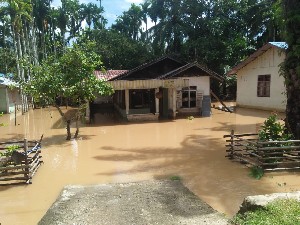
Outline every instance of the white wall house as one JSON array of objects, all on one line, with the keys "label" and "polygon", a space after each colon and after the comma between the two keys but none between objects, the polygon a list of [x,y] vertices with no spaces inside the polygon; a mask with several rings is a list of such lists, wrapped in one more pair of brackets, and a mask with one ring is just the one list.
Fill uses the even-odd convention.
[{"label": "white wall house", "polygon": [[[210,95],[210,79],[215,79],[218,81],[223,81],[222,77],[210,70],[205,66],[201,65],[196,62],[190,63],[183,62],[168,56],[165,56],[158,59],[143,64],[131,70],[120,74],[108,80],[109,85],[110,83],[115,91],[113,98],[113,103],[116,110],[126,119],[130,121],[139,120],[153,120],[170,118],[174,119],[178,116],[193,115],[197,115],[205,117],[209,117],[211,112]],[[92,104],[91,106],[96,109],[96,104]]]},{"label": "white wall house", "polygon": [[229,75],[236,74],[237,76],[237,97],[236,102],[237,106],[251,108],[279,111],[284,111],[286,106],[286,99],[284,82],[284,78],[280,74],[280,64],[285,60],[285,49],[287,48],[287,44],[283,42],[269,42],[246,59],[233,68],[228,73]]}]

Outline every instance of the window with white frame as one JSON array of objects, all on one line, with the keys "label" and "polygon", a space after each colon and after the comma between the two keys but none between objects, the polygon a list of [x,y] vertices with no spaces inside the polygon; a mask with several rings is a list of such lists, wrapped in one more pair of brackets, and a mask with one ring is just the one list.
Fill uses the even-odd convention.
[{"label": "window with white frame", "polygon": [[183,88],[182,91],[182,108],[196,108],[197,86],[188,86],[190,87]]}]

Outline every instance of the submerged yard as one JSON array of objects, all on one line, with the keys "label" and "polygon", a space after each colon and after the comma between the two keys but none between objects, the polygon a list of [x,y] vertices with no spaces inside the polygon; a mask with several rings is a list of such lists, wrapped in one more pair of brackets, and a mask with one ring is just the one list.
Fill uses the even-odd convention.
[{"label": "submerged yard", "polygon": [[38,139],[44,133],[42,145],[43,164],[34,177],[31,185],[13,186],[0,186],[0,224],[36,224],[55,200],[64,186],[70,184],[95,184],[131,182],[149,180],[170,179],[171,176],[179,176],[185,186],[215,209],[230,216],[236,213],[244,197],[251,195],[279,192],[284,192],[300,190],[299,172],[278,172],[268,173],[260,180],[256,180],[248,176],[249,169],[238,163],[232,162],[226,158],[223,135],[229,133],[232,128],[238,133],[257,132],[262,122],[269,116],[270,112],[245,109],[237,109],[236,113],[227,113],[213,109],[213,114],[211,118],[179,119],[172,121],[167,121],[140,123],[132,123],[116,122],[108,115],[97,115],[93,125],[85,125],[81,127],[79,140],[65,141],[65,128],[56,109],[47,108],[31,111],[23,116],[17,118],[18,125],[14,127],[14,122],[6,114],[2,119],[6,126],[0,128],[0,141],[7,141],[13,139]]}]

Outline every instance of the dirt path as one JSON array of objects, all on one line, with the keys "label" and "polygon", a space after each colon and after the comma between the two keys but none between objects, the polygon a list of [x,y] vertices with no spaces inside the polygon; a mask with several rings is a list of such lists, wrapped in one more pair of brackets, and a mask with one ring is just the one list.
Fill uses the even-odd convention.
[{"label": "dirt path", "polygon": [[39,225],[72,224],[99,224],[103,225],[108,224],[120,224],[124,225],[141,224],[156,224],[173,225],[177,224],[220,225],[227,224],[225,217],[221,214],[217,212],[182,185],[180,181],[144,181],[146,182],[119,184],[113,184],[90,186],[66,186],[59,197],[39,223]]}]

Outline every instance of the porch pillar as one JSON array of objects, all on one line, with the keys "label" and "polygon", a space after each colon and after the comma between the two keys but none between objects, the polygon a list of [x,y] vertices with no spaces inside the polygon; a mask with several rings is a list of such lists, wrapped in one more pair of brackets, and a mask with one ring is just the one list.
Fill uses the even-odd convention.
[{"label": "porch pillar", "polygon": [[6,108],[6,113],[9,114],[10,112],[9,110],[10,106],[9,108],[10,105],[9,98],[8,94],[9,96],[8,90],[8,86],[6,86],[5,89],[5,94]]},{"label": "porch pillar", "polygon": [[176,88],[173,88],[172,91],[173,92],[172,95],[173,95],[172,102],[172,108],[173,116],[172,114],[174,120],[176,117],[176,102],[177,98],[176,93]]},{"label": "porch pillar", "polygon": [[129,113],[129,89],[125,89],[125,100],[126,114],[127,116]]},{"label": "porch pillar", "polygon": [[[156,96],[155,99],[155,114],[159,114],[159,100]],[[156,88],[155,90],[155,94],[159,92],[159,88]]]}]

